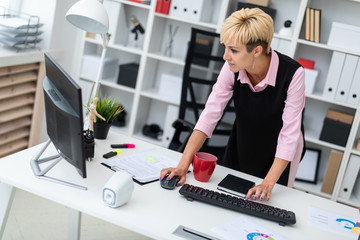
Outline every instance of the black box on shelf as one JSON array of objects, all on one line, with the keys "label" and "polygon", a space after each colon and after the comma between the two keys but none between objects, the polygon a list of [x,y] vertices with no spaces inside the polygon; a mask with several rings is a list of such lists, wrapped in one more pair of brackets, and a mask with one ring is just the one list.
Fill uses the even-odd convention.
[{"label": "black box on shelf", "polygon": [[118,84],[119,84],[133,88],[135,88],[136,84],[137,77],[139,66],[139,64],[137,63],[131,63],[127,64],[123,64],[119,66]]},{"label": "black box on shelf", "polygon": [[258,5],[241,2],[238,2],[237,7],[238,11],[239,10],[243,8],[259,8],[272,17],[273,21],[275,21],[276,9],[273,9],[271,8]]},{"label": "black box on shelf", "polygon": [[[194,51],[195,53],[204,54],[210,56],[213,44],[213,43],[211,39],[199,38],[199,36],[196,40],[195,48]],[[208,67],[209,63],[209,59],[207,58],[198,58],[194,57],[193,62],[193,63],[201,66]]]},{"label": "black box on shelf", "polygon": [[320,140],[339,145],[345,147],[347,142],[351,127],[351,124],[349,124],[331,119],[329,118],[325,118],[320,136]]}]

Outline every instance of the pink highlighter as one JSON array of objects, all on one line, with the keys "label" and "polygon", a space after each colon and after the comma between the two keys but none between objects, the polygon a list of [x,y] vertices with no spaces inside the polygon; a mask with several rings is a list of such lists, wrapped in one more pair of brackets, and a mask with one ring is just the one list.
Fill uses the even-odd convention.
[{"label": "pink highlighter", "polygon": [[111,147],[114,148],[135,148],[135,145],[134,144],[130,144],[127,143],[123,144],[111,144]]}]

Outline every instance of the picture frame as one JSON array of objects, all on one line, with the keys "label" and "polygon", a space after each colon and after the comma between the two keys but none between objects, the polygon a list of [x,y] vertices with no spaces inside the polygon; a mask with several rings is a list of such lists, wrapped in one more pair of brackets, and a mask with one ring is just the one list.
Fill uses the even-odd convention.
[{"label": "picture frame", "polygon": [[321,150],[312,148],[306,148],[306,151],[302,160],[300,161],[295,180],[309,183],[316,184],[317,182],[318,173],[320,160],[321,152]]}]

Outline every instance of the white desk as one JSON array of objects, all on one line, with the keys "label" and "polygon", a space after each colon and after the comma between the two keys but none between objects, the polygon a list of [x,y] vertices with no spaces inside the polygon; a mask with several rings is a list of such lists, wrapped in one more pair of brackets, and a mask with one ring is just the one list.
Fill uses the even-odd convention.
[{"label": "white desk", "polygon": [[[88,214],[103,220],[156,239],[183,239],[172,233],[180,224],[203,233],[219,238],[211,229],[241,216],[239,213],[210,205],[196,201],[189,202],[175,190],[170,191],[160,188],[159,182],[143,185],[136,184],[131,200],[125,205],[114,209],[103,204],[101,195],[103,186],[114,172],[99,164],[104,160],[101,156],[105,153],[111,151],[110,143],[132,143],[136,144],[136,149],[123,149],[123,155],[145,150],[156,146],[127,136],[110,133],[107,140],[96,140],[95,159],[87,164],[87,179],[82,179],[73,167],[63,160],[50,171],[48,175],[88,187],[87,191],[82,190],[38,179],[33,174],[30,164],[30,159],[38,150],[41,146],[39,145],[4,158],[0,159],[0,198],[0,202],[3,212],[0,208],[0,225],[1,223],[1,212],[6,217],[6,203],[11,201],[11,185],[74,209],[74,216],[79,217],[78,211]],[[291,239],[346,239],[345,237],[321,230],[311,226],[307,223],[309,206],[324,208],[360,220],[360,216],[357,209],[350,207],[279,185],[274,188],[271,200],[267,204],[272,205],[295,212],[297,221],[296,225],[283,227],[274,222],[255,217],[244,215],[259,224]],[[209,182],[205,183],[197,182],[193,177],[192,173],[188,174],[187,183],[204,187],[210,189],[216,190],[216,184],[228,173],[245,177],[259,183],[259,179],[219,166],[217,166],[213,175]],[[179,153],[167,149],[159,148],[163,154],[177,161],[181,158]],[[75,235],[69,237],[78,237],[76,229],[79,218],[74,218]],[[49,155],[53,155],[51,148],[44,152]],[[2,225],[7,221],[5,217]]]}]

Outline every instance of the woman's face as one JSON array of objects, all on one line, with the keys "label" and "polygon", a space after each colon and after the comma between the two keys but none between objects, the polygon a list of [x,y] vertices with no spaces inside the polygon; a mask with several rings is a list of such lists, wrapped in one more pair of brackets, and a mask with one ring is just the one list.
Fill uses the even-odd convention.
[{"label": "woman's face", "polygon": [[253,65],[253,61],[254,61],[252,52],[248,53],[245,45],[239,43],[229,42],[224,42],[225,47],[225,51],[223,57],[224,60],[228,62],[231,71],[235,73],[248,68]]}]

